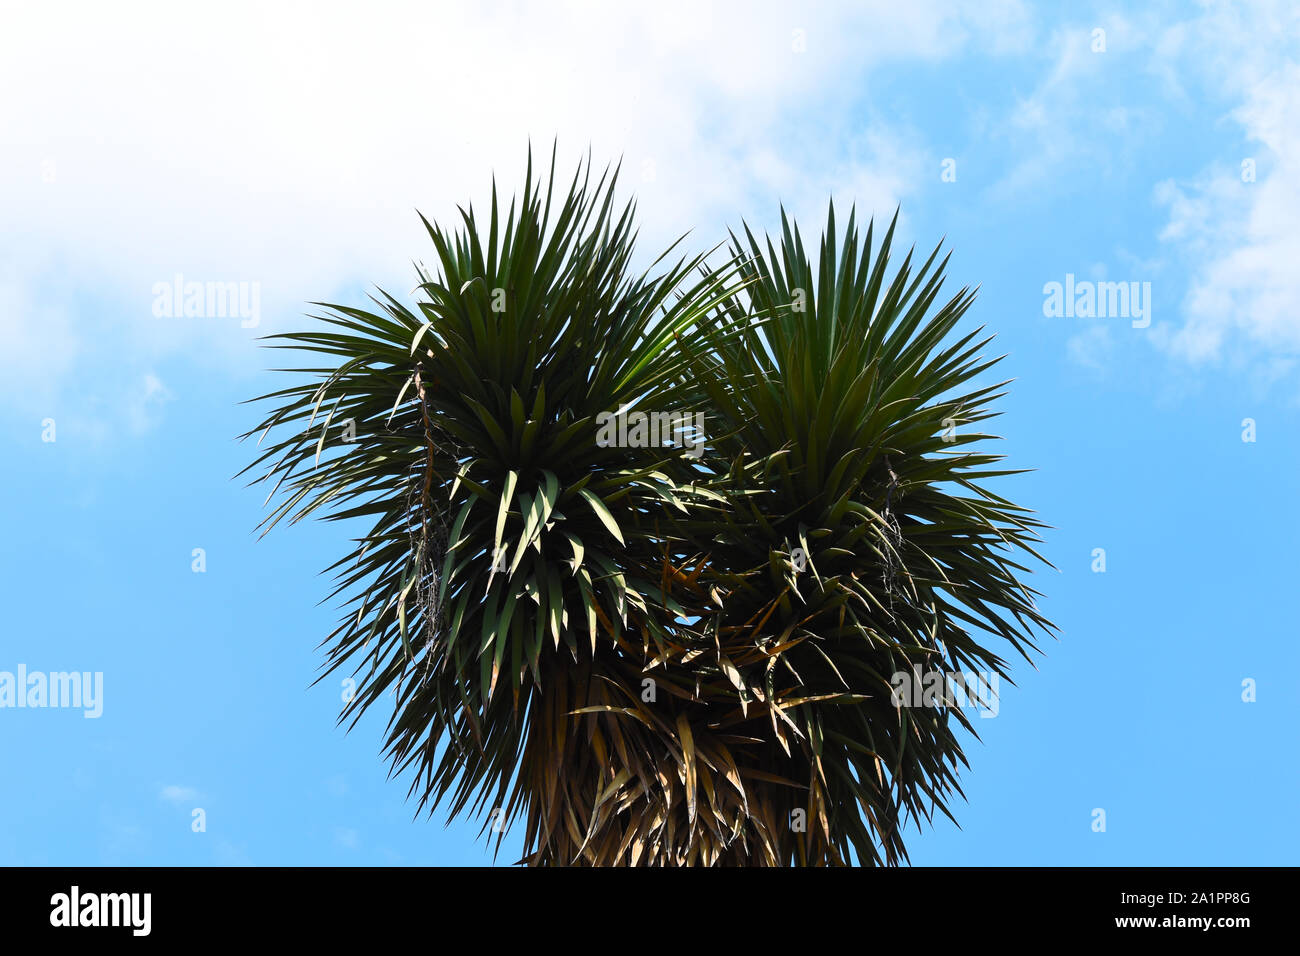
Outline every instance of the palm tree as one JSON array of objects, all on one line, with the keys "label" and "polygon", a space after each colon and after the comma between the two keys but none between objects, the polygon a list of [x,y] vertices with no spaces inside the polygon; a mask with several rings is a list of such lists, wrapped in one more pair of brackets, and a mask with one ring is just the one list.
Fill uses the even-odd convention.
[{"label": "palm tree", "polygon": [[[546,186],[534,182],[531,155],[522,197],[502,217],[494,184],[486,227],[469,207],[452,230],[425,221],[438,264],[420,273],[422,299],[413,310],[380,292],[372,310],[322,304],[322,328],[279,336],[280,346],[322,356],[294,385],[262,397],[275,405],[253,433],[276,434],[252,463],[282,496],[262,526],[313,514],[370,523],[355,549],[332,566],[346,613],[327,643],[323,677],[346,667],[358,686],[339,719],[353,723],[388,692],[393,703],[385,750],[394,773],[409,773],[418,809],[475,816],[497,836],[522,815],[528,865],[800,865],[903,862],[905,825],[948,810],[971,721],[951,699],[899,700],[899,678],[962,671],[1006,677],[1006,662],[980,640],[1001,640],[1026,658],[1048,624],[1018,577],[1041,524],[980,482],[1003,474],[996,456],[971,449],[1001,386],[974,388],[971,380],[995,363],[976,357],[989,339],[955,331],[974,294],[966,289],[935,310],[944,266],[935,253],[912,275],[911,255],[886,283],[893,223],[873,253],[873,227],[861,243],[852,215],[840,239],[831,210],[815,266],[785,214],[779,247],[733,236],[725,265],[667,250],[643,273],[632,272],[634,204],[615,205],[616,170],[596,179],[584,164],[565,192],[556,188],[554,153]],[[707,434],[610,441],[611,425],[650,412],[704,415]]]}]

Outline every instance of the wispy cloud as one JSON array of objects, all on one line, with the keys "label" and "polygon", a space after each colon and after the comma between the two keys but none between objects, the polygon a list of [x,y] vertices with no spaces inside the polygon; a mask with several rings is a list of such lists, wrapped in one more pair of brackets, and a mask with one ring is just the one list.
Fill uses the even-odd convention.
[{"label": "wispy cloud", "polygon": [[1095,371],[1104,371],[1108,366],[1108,361],[1114,350],[1114,342],[1109,325],[1103,324],[1093,325],[1071,337],[1067,342],[1067,352],[1070,359],[1076,364]]},{"label": "wispy cloud", "polygon": [[162,788],[159,795],[162,800],[178,805],[190,804],[199,797],[198,793],[195,789],[178,785],[167,785]]},{"label": "wispy cloud", "polygon": [[159,423],[162,406],[174,398],[173,394],[154,373],[148,372],[130,389],[126,399],[124,414],[128,426],[133,433],[140,434],[150,430]]},{"label": "wispy cloud", "polygon": [[[8,163],[0,188],[8,236],[20,237],[32,266],[1,278],[0,355],[57,388],[90,353],[99,368],[128,353],[142,372],[175,355],[249,369],[265,364],[252,337],[298,321],[307,303],[374,281],[402,293],[410,284],[409,259],[427,244],[413,209],[441,217],[467,197],[485,197],[491,169],[509,189],[518,180],[526,138],[542,153],[558,135],[565,164],[590,146],[597,162],[624,157],[625,184],[639,193],[643,236],[657,244],[692,228],[712,238],[760,202],[774,218],[776,194],[798,203],[806,192],[823,204],[831,183],[853,186],[862,201],[889,207],[899,199],[918,146],[891,123],[877,122],[865,136],[853,106],[871,72],[907,60],[934,61],[967,49],[1001,52],[1029,44],[1028,13],[1018,0],[968,6],[951,0],[828,4],[797,10],[773,1],[745,5],[743,16],[691,2],[602,6],[580,3],[486,9],[477,4],[323,6],[305,21],[298,8],[233,2],[216,18],[163,4],[127,22],[99,4],[17,8],[0,37],[0,86],[25,91],[0,100],[0,144]],[[265,324],[248,330],[236,320],[155,318],[149,290],[178,273],[199,281],[260,283]],[[59,295],[70,286],[94,295],[93,308]],[[16,254],[18,240],[0,237],[0,262]],[[509,50],[510,69],[488,68]]]},{"label": "wispy cloud", "polygon": [[1300,269],[1300,190],[1295,189],[1300,177],[1300,9],[1264,2],[1251,6],[1211,4],[1201,18],[1171,28],[1163,48],[1171,69],[1221,88],[1238,101],[1227,115],[1246,144],[1240,154],[1211,163],[1189,181],[1166,180],[1156,187],[1155,198],[1167,210],[1167,221],[1160,236],[1187,264],[1193,278],[1183,303],[1183,322],[1160,329],[1154,339],[1173,353],[1196,363],[1227,358],[1240,363],[1256,353],[1275,374],[1278,357],[1300,352]]},{"label": "wispy cloud", "polygon": [[1159,121],[1149,106],[1132,96],[1131,80],[1135,55],[1141,55],[1142,29],[1122,15],[1112,14],[1089,21],[1071,21],[1057,26],[1042,43],[1043,75],[1029,94],[1019,97],[1008,113],[995,123],[995,134],[1012,146],[1011,155],[1020,157],[988,189],[988,198],[994,202],[1006,201],[1042,189],[1070,191],[1072,178],[1082,168],[1096,169],[1126,162],[1137,139],[1130,134],[1138,127],[1149,129]]}]

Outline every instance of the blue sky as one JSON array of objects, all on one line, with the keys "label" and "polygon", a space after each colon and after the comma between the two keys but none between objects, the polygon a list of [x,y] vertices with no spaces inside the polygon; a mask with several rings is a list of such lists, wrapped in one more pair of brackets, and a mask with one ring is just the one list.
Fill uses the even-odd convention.
[{"label": "blue sky", "polygon": [[[1037,469],[1006,487],[1053,525],[1034,584],[1062,635],[1002,693],[996,719],[980,719],[957,817],[910,836],[914,864],[1294,864],[1300,854],[1294,721],[1300,700],[1300,644],[1283,598],[1295,581],[1300,269],[1300,19],[1283,4],[1199,4],[971,3],[921,0],[790,13],[777,4],[659,6],[613,14],[593,6],[332,10],[312,14],[224,4],[204,15],[151,7],[119,20],[92,6],[71,14],[26,9],[0,40],[0,429],[5,447],[0,672],[102,672],[103,715],[87,720],[78,709],[0,709],[0,864],[491,864],[475,823],[414,819],[405,779],[388,780],[377,713],[347,735],[333,723],[341,704],[337,679],[310,688],[334,614],[320,572],[348,546],[346,527],[303,524],[256,538],[265,492],[231,480],[252,452],[233,439],[257,420],[243,400],[281,384],[256,336],[301,325],[308,300],[360,303],[372,283],[403,297],[415,283],[411,260],[431,258],[414,209],[436,217],[519,178],[525,146],[559,137],[561,160],[624,158],[625,186],[639,196],[644,253],[691,229],[691,242],[711,246],[742,219],[770,228],[782,202],[812,233],[829,197],[886,218],[899,205],[903,240],[953,249],[949,283],[982,287],[968,320],[996,331],[1001,377],[1016,378],[995,429],[1013,465]],[[157,317],[153,288],[180,273],[190,280],[257,284],[257,327],[233,317]],[[1044,315],[1045,285],[1073,281],[1150,283],[1149,321]]]}]

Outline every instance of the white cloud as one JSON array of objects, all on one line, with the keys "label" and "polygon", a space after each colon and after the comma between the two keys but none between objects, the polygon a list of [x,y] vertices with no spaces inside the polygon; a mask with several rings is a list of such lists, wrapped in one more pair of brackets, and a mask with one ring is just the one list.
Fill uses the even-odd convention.
[{"label": "white cloud", "polygon": [[73,325],[72,306],[66,296],[46,296],[41,294],[42,278],[31,259],[18,259],[7,257],[0,264],[0,374],[6,384],[10,406],[28,415],[43,415],[51,410],[57,391],[55,383],[73,368],[82,347]]},{"label": "white cloud", "polygon": [[151,372],[145,374],[128,394],[124,413],[127,424],[133,434],[141,434],[157,426],[161,416],[161,406],[175,397],[156,375]]},{"label": "white cloud", "polygon": [[192,802],[198,798],[198,792],[192,788],[176,785],[167,785],[160,791],[160,799],[174,804],[181,805]]},{"label": "white cloud", "polygon": [[[491,169],[508,190],[518,181],[526,140],[543,154],[557,135],[566,165],[590,144],[597,163],[624,156],[626,184],[637,191],[645,241],[656,245],[691,227],[707,243],[742,215],[774,217],[778,194],[797,207],[848,183],[864,206],[891,210],[915,182],[907,171],[924,153],[911,135],[878,122],[862,135],[854,109],[869,70],[904,58],[936,59],[966,48],[994,53],[1023,48],[1029,41],[1028,16],[1016,0],[960,8],[953,0],[914,0],[908,3],[839,4],[792,12],[783,4],[514,5],[486,10],[471,4],[224,4],[207,12],[172,4],[136,5],[128,14],[102,4],[27,5],[8,11],[0,44],[0,201],[7,212],[0,262],[26,250],[22,269],[0,273],[0,373],[18,367],[54,389],[91,350],[99,362],[130,356],[135,377],[172,355],[251,370],[267,363],[252,347],[252,337],[297,321],[308,300],[354,294],[355,283],[375,282],[403,294],[411,287],[411,256],[426,256],[427,243],[413,209],[442,217],[468,197],[485,198]],[[260,281],[264,322],[254,330],[230,320],[159,320],[151,317],[151,287],[179,272],[199,281]],[[802,30],[807,50],[796,53],[793,31]]]},{"label": "white cloud", "polygon": [[1074,335],[1067,342],[1067,354],[1072,361],[1081,366],[1099,372],[1104,369],[1112,356],[1114,345],[1109,326],[1102,324],[1093,325]]},{"label": "white cloud", "polygon": [[[1293,354],[1300,350],[1300,269],[1300,191],[1295,187],[1300,178],[1300,10],[1264,2],[1252,7],[1210,4],[1202,18],[1171,29],[1163,48],[1184,77],[1213,83],[1238,100],[1228,115],[1248,145],[1242,156],[1218,162],[1187,183],[1166,181],[1156,186],[1155,199],[1167,208],[1169,220],[1159,236],[1186,260],[1193,279],[1183,304],[1184,324],[1161,329],[1155,340],[1193,363],[1228,358],[1240,363],[1249,353]],[[1255,181],[1246,181],[1242,161],[1253,162]]]},{"label": "white cloud", "polygon": [[[989,188],[989,197],[996,201],[1012,201],[1054,184],[1069,190],[1069,178],[1085,167],[1093,171],[1124,161],[1139,138],[1131,134],[1136,127],[1151,128],[1159,119],[1148,109],[1133,102],[1131,79],[1133,60],[1145,53],[1141,48],[1145,28],[1116,13],[1091,21],[1072,22],[1058,26],[1042,45],[1045,73],[1032,92],[1019,98],[1007,116],[995,124],[993,134],[1008,141],[1022,158]],[[1104,30],[1104,37],[1094,36],[1096,30]]]},{"label": "white cloud", "polygon": [[219,838],[215,841],[213,854],[217,866],[243,867],[252,866],[253,862],[248,852],[246,843],[236,844],[224,838]]}]

